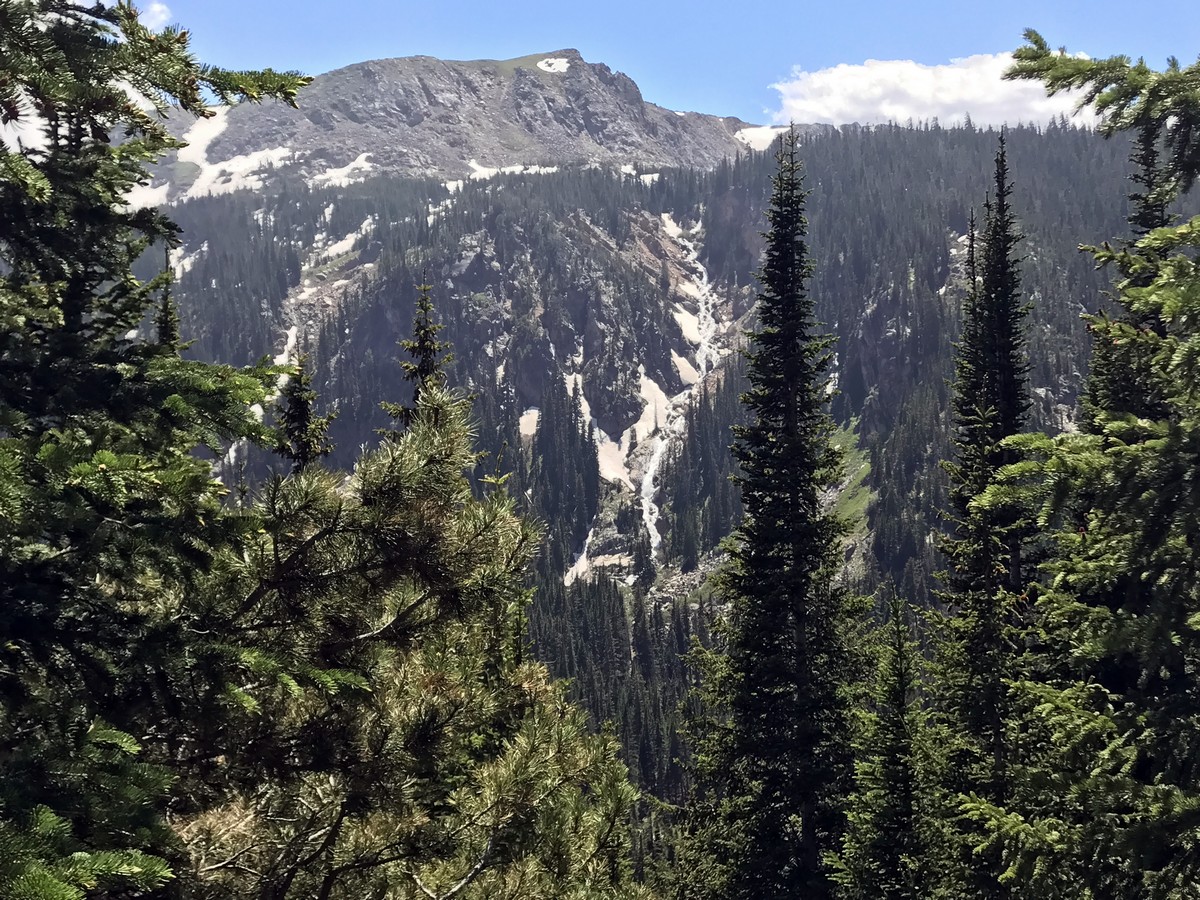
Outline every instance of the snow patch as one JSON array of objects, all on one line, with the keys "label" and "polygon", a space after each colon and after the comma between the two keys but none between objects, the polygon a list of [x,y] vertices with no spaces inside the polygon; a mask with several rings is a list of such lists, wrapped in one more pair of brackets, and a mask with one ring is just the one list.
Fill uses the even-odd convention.
[{"label": "snow patch", "polygon": [[473,180],[488,179],[494,177],[501,172],[501,168],[487,167],[481,165],[473,158],[467,162],[472,171],[469,177]]},{"label": "snow patch", "polygon": [[756,151],[762,151],[770,148],[779,135],[788,130],[787,126],[754,126],[736,131],[735,139]]},{"label": "snow patch", "polygon": [[683,234],[683,230],[675,221],[670,213],[663,213],[661,217],[665,233],[670,237],[676,239],[680,238]]},{"label": "snow patch", "polygon": [[672,359],[685,389],[673,398],[668,398],[662,388],[640,368],[640,391],[644,404],[642,415],[626,434],[625,447],[631,434],[638,438],[639,447],[649,448],[638,491],[641,500],[643,523],[649,536],[652,550],[656,552],[662,544],[662,536],[658,528],[660,509],[657,503],[659,471],[671,442],[682,435],[685,427],[685,411],[697,386],[719,361],[721,352],[713,343],[717,333],[717,324],[714,314],[717,303],[704,266],[699,262],[698,223],[686,232],[668,212],[662,215],[663,233],[677,242],[684,255],[683,263],[687,280],[679,285],[679,291],[696,302],[697,313],[678,303],[671,311],[687,341],[696,347],[695,363],[672,350]]},{"label": "snow patch", "polygon": [[208,149],[214,139],[226,129],[230,107],[221,107],[214,110],[211,117],[197,119],[182,139],[188,143],[177,152],[178,163],[195,165],[200,171],[184,195],[185,199],[226,194],[239,190],[260,190],[264,185],[264,179],[256,174],[267,168],[280,165],[292,158],[292,150],[283,147],[271,148],[237,156],[214,164],[208,160]]},{"label": "snow patch", "polygon": [[265,185],[265,180],[260,173],[264,170],[279,166],[291,160],[293,155],[291,150],[285,147],[275,147],[237,156],[216,164],[211,164],[204,167],[184,196],[189,199],[200,197],[224,195],[241,190],[260,191]]},{"label": "snow patch", "polygon": [[640,443],[660,431],[667,422],[672,408],[672,401],[658,383],[646,375],[643,366],[639,366],[639,393],[644,405],[642,413],[638,421],[632,426]]},{"label": "snow patch", "polygon": [[338,241],[331,244],[320,253],[321,257],[328,259],[333,259],[351,251],[358,240],[369,233],[374,227],[374,216],[367,216],[360,227]]},{"label": "snow patch", "polygon": [[274,364],[278,366],[281,365],[288,365],[294,357],[298,338],[298,327],[294,325],[285,330],[285,344],[281,353],[274,357]]},{"label": "snow patch", "polygon": [[639,176],[642,183],[648,186],[657,182],[660,178],[660,173],[647,173]]},{"label": "snow patch", "polygon": [[540,61],[536,64],[539,69],[551,73],[559,74],[567,72],[571,62],[565,58],[547,58]]},{"label": "snow patch", "polygon": [[683,335],[685,341],[693,345],[699,345],[702,341],[698,317],[677,303],[672,309],[672,314]]},{"label": "snow patch", "polygon": [[[501,174],[509,175],[514,174],[552,174],[559,171],[559,166],[543,166],[518,164],[500,167],[488,167],[480,164],[474,159],[470,159],[468,165],[472,171],[469,176],[469,180],[486,180]],[[445,182],[445,186],[452,194],[462,187],[463,181]]]},{"label": "snow patch", "polygon": [[[672,410],[672,403],[660,386],[645,374],[644,367],[640,367],[640,393],[645,403],[641,417],[634,427],[639,437],[639,443],[649,443],[652,449],[642,479],[639,492],[642,500],[643,522],[649,535],[652,551],[657,551],[661,545],[662,537],[657,525],[660,509],[655,500],[657,493],[657,476],[670,441],[670,434],[681,434],[684,420],[679,410]],[[685,391],[678,399],[685,399],[689,392]]]},{"label": "snow patch", "polygon": [[676,241],[684,252],[689,278],[678,286],[680,292],[694,299],[697,304],[697,313],[693,314],[680,306],[675,307],[673,314],[687,341],[696,346],[696,368],[701,378],[716,366],[721,354],[712,344],[717,332],[717,324],[714,312],[717,302],[705,268],[699,260],[699,248],[694,240],[699,230],[698,223],[689,233],[691,237],[685,237],[685,232],[669,213],[663,213],[662,218],[665,232]]},{"label": "snow patch", "polygon": [[[592,414],[584,389],[581,375],[577,373],[568,373],[563,375],[568,394],[578,391],[582,417],[592,425],[597,448],[598,467],[601,478],[611,483],[620,483],[632,490],[633,486],[627,464],[629,440],[627,431],[620,442],[613,440],[596,422]],[[583,356],[581,346],[573,358],[576,366],[582,365]]]},{"label": "snow patch", "polygon": [[180,163],[190,163],[203,167],[208,164],[207,151],[212,141],[226,129],[229,107],[219,107],[212,110],[213,116],[197,119],[184,135],[182,139],[188,145],[179,149],[176,157]]},{"label": "snow patch", "polygon": [[338,168],[331,168],[313,177],[310,182],[313,186],[328,187],[347,187],[354,182],[362,180],[374,167],[370,161],[371,153],[362,153],[356,159],[345,166]]},{"label": "snow patch", "polygon": [[637,172],[636,168],[630,164],[625,164],[620,167],[620,172],[625,175],[632,176],[636,176]]},{"label": "snow patch", "polygon": [[519,430],[522,437],[532,438],[535,434],[537,429],[540,413],[539,409],[534,406],[525,410],[520,417],[519,422]]},{"label": "snow patch", "polygon": [[128,205],[133,209],[157,208],[166,205],[168,201],[170,186],[169,182],[155,187],[151,187],[147,185],[137,185],[126,194]]},{"label": "snow patch", "polygon": [[592,567],[589,558],[589,550],[595,529],[589,529],[583,548],[571,567],[564,576],[564,584],[568,586],[588,573]]},{"label": "snow patch", "polygon": [[185,248],[181,247],[173,249],[170,253],[169,262],[177,280],[193,268],[198,261],[207,251],[209,246],[207,240],[193,253],[186,253]]},{"label": "snow patch", "polygon": [[595,431],[597,446],[597,452],[600,476],[605,480],[611,483],[620,483],[632,490],[633,486],[627,464],[628,451],[623,444],[615,441],[598,427]]},{"label": "snow patch", "polygon": [[673,362],[676,367],[678,373],[681,381],[685,386],[692,386],[700,381],[700,377],[699,373],[689,360],[672,350],[671,353]]},{"label": "snow patch", "polygon": [[430,203],[428,207],[427,222],[427,226],[432,226],[434,222],[445,214],[452,207],[454,202],[452,197],[448,197],[436,204]]}]

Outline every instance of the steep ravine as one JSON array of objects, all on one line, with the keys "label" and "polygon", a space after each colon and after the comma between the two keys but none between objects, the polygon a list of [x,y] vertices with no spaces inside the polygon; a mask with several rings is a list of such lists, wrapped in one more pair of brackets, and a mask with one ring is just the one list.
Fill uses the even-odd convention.
[{"label": "steep ravine", "polygon": [[681,268],[685,277],[678,285],[679,292],[695,301],[697,312],[676,308],[677,321],[695,323],[691,336],[695,339],[694,360],[696,377],[679,393],[671,398],[664,423],[650,438],[652,448],[639,485],[643,520],[653,551],[657,554],[661,547],[662,537],[658,525],[660,509],[657,502],[659,470],[672,441],[682,437],[685,423],[684,414],[697,388],[718,363],[724,351],[715,343],[721,330],[715,313],[716,302],[707,272],[699,259],[699,224],[686,232],[669,213],[663,213],[663,233],[676,243],[682,252]]}]

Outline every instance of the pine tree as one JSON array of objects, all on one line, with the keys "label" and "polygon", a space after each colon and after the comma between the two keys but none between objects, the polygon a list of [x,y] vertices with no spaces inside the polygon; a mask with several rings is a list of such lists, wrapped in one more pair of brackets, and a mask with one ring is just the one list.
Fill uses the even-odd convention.
[{"label": "pine tree", "polygon": [[[1124,308],[1115,321],[1103,314],[1091,329],[1095,337],[1083,399],[1083,425],[1090,430],[1096,428],[1099,418],[1118,410],[1140,417],[1160,418],[1166,411],[1164,395],[1166,388],[1158,382],[1152,359],[1154,344],[1148,333],[1159,327],[1153,316],[1135,314]],[[1174,182],[1165,176],[1160,159],[1161,129],[1152,121],[1144,121],[1137,126],[1131,157],[1134,169],[1130,178],[1136,188],[1129,196],[1131,208],[1128,220],[1135,240],[1156,229],[1168,226],[1175,219],[1168,211],[1174,196]],[[1122,276],[1129,277],[1135,274],[1124,270]]]},{"label": "pine tree", "polygon": [[736,854],[729,862],[728,897],[769,898],[830,896],[832,886],[822,855],[840,846],[849,776],[848,682],[853,676],[849,641],[851,605],[845,591],[835,583],[838,546],[845,527],[823,504],[823,490],[838,479],[842,459],[833,445],[826,379],[832,340],[820,333],[806,282],[810,275],[798,134],[793,129],[781,138],[768,216],[769,223],[758,308],[758,328],[751,336],[748,372],[751,387],[743,398],[752,422],[738,429],[734,452],[743,472],[738,476],[746,515],[730,546],[730,565],[723,584],[730,598],[728,703],[731,717],[726,817]]},{"label": "pine tree", "polygon": [[166,257],[167,279],[162,288],[162,294],[154,316],[155,334],[156,340],[161,347],[177,350],[181,347],[180,321],[177,307],[171,292],[171,288],[173,281],[173,274],[170,270],[170,256],[167,250]]},{"label": "pine tree", "polygon": [[418,408],[422,391],[429,386],[440,383],[444,376],[445,366],[454,358],[445,352],[450,344],[437,339],[444,326],[434,320],[434,309],[431,295],[432,287],[423,283],[418,288],[418,299],[414,318],[412,336],[401,340],[398,345],[414,359],[401,361],[405,380],[411,385],[412,399],[408,406],[388,401],[382,404],[383,409],[394,418],[405,424],[409,423]]},{"label": "pine tree", "polygon": [[630,880],[628,822],[636,796],[611,735],[596,735],[541,666],[523,659],[519,629],[529,599],[527,567],[540,541],[535,529],[516,515],[514,500],[496,483],[477,497],[466,475],[473,463],[470,402],[430,383],[406,430],[361,455],[350,477],[317,467],[266,483],[254,509],[262,524],[242,552],[222,555],[200,587],[209,602],[201,627],[214,638],[196,648],[203,674],[220,660],[240,678],[213,684],[198,678],[188,702],[204,709],[216,690],[225,713],[189,735],[188,744],[212,754],[181,769],[180,794],[190,799],[176,821],[187,842],[189,897],[269,896],[283,900],[345,900],[381,896],[479,899],[510,895],[533,899],[641,896]]}]

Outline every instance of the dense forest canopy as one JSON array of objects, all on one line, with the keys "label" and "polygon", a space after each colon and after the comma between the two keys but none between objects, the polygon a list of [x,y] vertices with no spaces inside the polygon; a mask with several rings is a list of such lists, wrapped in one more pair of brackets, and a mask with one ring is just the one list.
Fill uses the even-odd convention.
[{"label": "dense forest canopy", "polygon": [[1075,91],[1102,116],[1098,133],[1057,120],[1044,128],[901,126],[785,130],[770,152],[745,152],[709,170],[666,169],[643,176],[578,165],[463,182],[384,174],[342,187],[282,171],[259,188],[146,209],[125,200],[180,143],[172,115],[213,116],[209,103],[304,103],[304,75],[207,68],[192,57],[184,29],[148,30],[130,1],[12,0],[0,12],[0,208],[0,898],[381,898],[1191,898],[1196,891],[1197,728],[1197,335],[1200,223],[1190,191],[1200,168],[1200,67],[1072,57],[1030,31],[1006,77]]}]

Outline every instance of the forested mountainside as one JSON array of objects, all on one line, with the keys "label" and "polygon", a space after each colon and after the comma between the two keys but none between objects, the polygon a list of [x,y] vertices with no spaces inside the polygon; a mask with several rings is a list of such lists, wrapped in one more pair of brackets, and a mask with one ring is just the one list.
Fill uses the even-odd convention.
[{"label": "forested mountainside", "polygon": [[[308,353],[322,410],[335,411],[333,464],[346,466],[389,420],[378,405],[403,390],[397,343],[411,328],[418,285],[426,280],[453,353],[448,380],[474,393],[484,474],[511,473],[513,493],[548,527],[529,620],[535,653],[566,678],[597,721],[615,720],[639,783],[668,799],[683,797],[677,708],[685,685],[680,659],[696,630],[710,554],[741,514],[728,450],[744,384],[739,349],[750,323],[773,154],[747,152],[708,170],[662,169],[644,178],[601,167],[450,182],[383,175],[336,189],[284,177],[265,190],[188,201],[171,208],[185,241],[176,255],[183,329],[198,357],[247,363],[266,355]],[[849,128],[808,136],[803,145],[817,313],[836,336],[834,409],[855,465],[840,489],[840,507],[858,520],[847,553],[849,575],[867,590],[885,581],[927,604],[939,564],[931,538],[947,493],[940,461],[949,454],[949,379],[963,296],[967,224],[973,208],[981,215],[998,134],[990,129]],[[1030,318],[1034,426],[1070,429],[1090,346],[1081,313],[1101,310],[1111,281],[1076,246],[1126,232],[1128,144],[1058,123],[1048,129],[1012,128],[1006,131]]]}]

